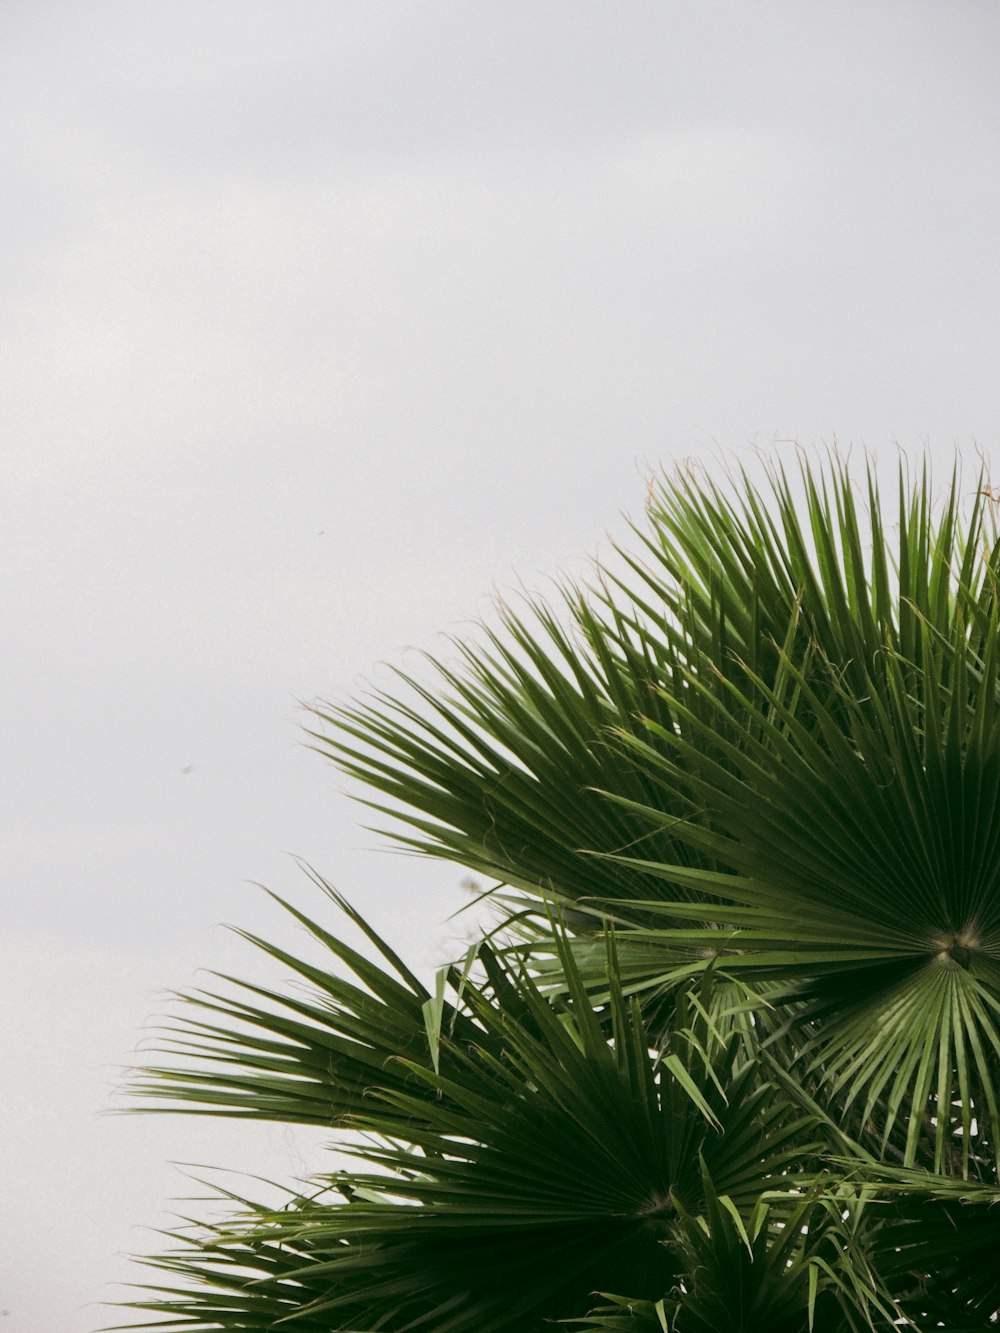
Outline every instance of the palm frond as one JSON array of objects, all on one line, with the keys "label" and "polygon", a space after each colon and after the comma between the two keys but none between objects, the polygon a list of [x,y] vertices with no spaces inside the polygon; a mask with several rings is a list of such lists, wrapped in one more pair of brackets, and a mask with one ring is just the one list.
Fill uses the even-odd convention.
[{"label": "palm frond", "polygon": [[[236,1019],[240,1028],[197,1024],[198,1045],[186,1048],[184,1070],[156,1069],[145,1089],[243,1116],[262,1078],[267,1092],[250,1113],[294,1119],[288,1107],[301,1095],[304,1120],[316,1116],[318,1051],[329,1064],[324,1086],[339,1127],[367,1136],[353,1151],[364,1167],[317,1182],[348,1197],[334,1204],[328,1196],[240,1224],[228,1239],[212,1234],[205,1254],[162,1261],[171,1269],[223,1283],[248,1265],[256,1276],[235,1286],[241,1302],[259,1301],[268,1314],[301,1281],[301,1317],[345,1328],[431,1328],[447,1333],[542,1327],[542,1319],[584,1313],[597,1287],[659,1293],[675,1276],[669,1227],[682,1210],[695,1216],[706,1206],[700,1159],[736,1206],[751,1211],[763,1187],[807,1172],[822,1150],[809,1115],[797,1111],[746,1056],[739,1034],[724,1040],[697,997],[680,997],[669,1035],[658,1050],[650,1049],[640,1007],[621,993],[613,937],[607,937],[607,1005],[595,1011],[564,937],[560,938],[568,993],[554,1005],[524,968],[482,949],[483,975],[451,973],[432,1041],[415,995],[381,966],[357,958],[330,936],[330,947],[342,964],[349,957],[376,1003],[366,1009],[354,984],[300,964],[316,991],[312,1001],[293,1004],[296,1044],[285,1041],[277,1059],[271,1041],[246,1029],[247,1008],[209,998],[211,1013]],[[386,1034],[409,1033],[411,1050],[386,1053]],[[300,1263],[281,1269],[274,1247],[300,1257]],[[210,1316],[194,1296],[189,1310],[210,1321]],[[309,1041],[299,1022],[302,1011],[309,1012]],[[268,1018],[257,1010],[256,1027],[267,1032]],[[253,1268],[254,1245],[261,1249],[263,1267]],[[362,1091],[355,1073],[359,1065],[368,1077]]]}]

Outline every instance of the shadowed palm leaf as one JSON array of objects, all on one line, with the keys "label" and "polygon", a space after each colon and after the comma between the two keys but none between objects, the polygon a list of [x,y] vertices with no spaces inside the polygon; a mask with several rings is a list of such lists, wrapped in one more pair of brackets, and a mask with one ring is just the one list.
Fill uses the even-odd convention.
[{"label": "shadowed palm leaf", "polygon": [[[812,1118],[795,1109],[743,1054],[739,1035],[721,1043],[703,1018],[697,998],[680,997],[669,1040],[658,1053],[649,1051],[641,1011],[620,994],[613,944],[609,939],[607,1011],[595,1013],[567,946],[561,949],[569,998],[554,1008],[525,971],[481,950],[486,976],[451,974],[452,993],[432,997],[355,956],[365,990],[309,968],[310,980],[323,988],[311,1003],[284,1000],[265,1009],[221,998],[193,997],[192,1003],[237,1020],[242,1031],[193,1019],[180,1049],[205,1070],[153,1070],[144,1090],[153,1097],[176,1096],[222,1113],[314,1120],[370,1136],[355,1152],[367,1168],[326,1183],[348,1196],[336,1205],[327,1196],[272,1214],[255,1213],[229,1237],[211,1236],[208,1258],[172,1260],[183,1271],[223,1275],[244,1264],[259,1276],[260,1319],[272,1318],[281,1301],[298,1302],[308,1320],[329,1319],[331,1328],[428,1328],[453,1332],[543,1328],[543,1319],[585,1312],[600,1285],[656,1298],[677,1275],[671,1240],[675,1218],[705,1207],[700,1161],[736,1206],[751,1210],[767,1181],[780,1188],[814,1161],[822,1146],[812,1130]],[[240,1319],[257,1289],[235,1287]],[[385,1061],[386,1032],[400,1047]],[[297,1096],[301,1114],[288,1115]],[[361,1090],[358,1066],[369,1075]]]},{"label": "shadowed palm leaf", "polygon": [[727,1198],[719,1198],[706,1171],[704,1217],[693,1218],[681,1210],[674,1225],[672,1237],[681,1269],[679,1282],[656,1302],[607,1296],[608,1305],[573,1325],[586,1333],[613,1330],[634,1333],[753,1333],[763,1328],[776,1333],[840,1333],[877,1324],[890,1328],[898,1312],[883,1294],[865,1250],[864,1206],[846,1190],[825,1198],[819,1186],[779,1209],[763,1201],[746,1222]]}]

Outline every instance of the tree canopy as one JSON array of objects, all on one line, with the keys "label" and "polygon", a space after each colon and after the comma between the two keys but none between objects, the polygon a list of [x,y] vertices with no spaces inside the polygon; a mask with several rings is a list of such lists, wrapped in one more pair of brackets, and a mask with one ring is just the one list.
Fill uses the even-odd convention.
[{"label": "tree canopy", "polygon": [[[900,466],[888,492],[874,470],[830,458],[751,477],[680,469],[657,478],[633,539],[588,587],[563,585],[556,606],[536,598],[430,666],[345,708],[315,707],[311,743],[365,785],[366,800],[397,844],[489,877],[492,926],[429,986],[316,874],[324,919],[288,908],[330,956],[324,968],[257,938],[251,941],[309,984],[306,994],[228,981],[215,992],[188,995],[163,1045],[171,1057],[145,1072],[136,1090],[161,1108],[329,1127],[356,1164],[289,1187],[284,1206],[230,1195],[228,1220],[180,1232],[133,1309],[157,1312],[156,1328],[364,1333],[538,1333],[554,1327],[658,1333],[995,1328],[1000,1306],[997,1135],[1000,1091],[1000,546],[985,472],[935,488],[929,467]],[[367,935],[366,951],[343,940],[338,913]]]}]

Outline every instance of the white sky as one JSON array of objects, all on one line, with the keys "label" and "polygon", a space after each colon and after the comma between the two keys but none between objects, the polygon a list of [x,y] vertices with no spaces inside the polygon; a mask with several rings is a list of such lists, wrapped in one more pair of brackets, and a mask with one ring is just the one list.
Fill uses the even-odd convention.
[{"label": "white sky", "polygon": [[4,933],[0,943],[0,1304],[4,1333],[89,1333],[111,1317],[95,1303],[124,1294],[116,1288],[186,1185],[169,1161],[207,1161],[286,1177],[321,1165],[314,1135],[108,1114],[119,1072],[164,1007],[160,992],[193,983],[198,966],[251,972],[257,965],[216,923],[238,922],[296,945],[300,937],[245,882],[260,879],[308,908],[318,904],[287,853],[310,859],[424,968],[449,956],[461,873],[376,853],[334,771],[299,744],[300,699],[349,695],[377,666],[468,622],[492,587],[573,568],[642,505],[644,463],[781,438],[949,451],[1000,448],[1000,133],[1000,11],[992,1],[819,3],[531,0],[484,3],[7,0],[0,10],[0,101],[5,205],[0,216],[0,556],[4,575],[2,696]]}]

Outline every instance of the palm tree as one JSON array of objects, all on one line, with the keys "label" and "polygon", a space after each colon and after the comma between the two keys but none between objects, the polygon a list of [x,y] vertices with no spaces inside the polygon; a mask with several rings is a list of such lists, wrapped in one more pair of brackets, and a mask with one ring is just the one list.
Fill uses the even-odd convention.
[{"label": "palm tree", "polygon": [[656,483],[635,551],[588,589],[563,588],[557,610],[537,601],[435,668],[437,687],[410,678],[347,709],[316,708],[313,744],[358,779],[399,844],[491,876],[497,924],[429,990],[318,875],[317,887],[369,937],[368,954],[294,910],[331,957],[326,971],[255,938],[252,942],[310,983],[307,998],[244,985],[189,997],[168,1041],[173,1061],[148,1071],[139,1092],[192,1112],[335,1127],[358,1169],[320,1173],[277,1206],[229,1195],[230,1220],[180,1236],[139,1308],[160,1313],[159,1328],[363,1333],[537,1333],[551,1327],[707,1333],[711,1330],[993,1329],[1000,1307],[997,1147],[1000,1034],[1000,553],[986,479],[966,488],[957,467],[937,506],[928,468],[912,478],[903,464],[890,502],[869,466],[858,490],[846,464],[831,460],[754,483],[742,472],[716,482],[683,470]]}]

